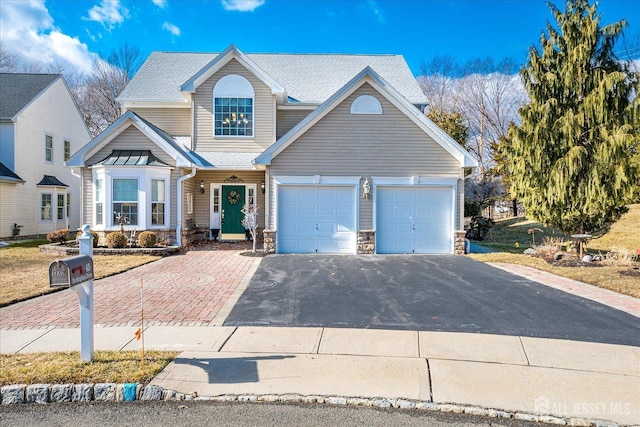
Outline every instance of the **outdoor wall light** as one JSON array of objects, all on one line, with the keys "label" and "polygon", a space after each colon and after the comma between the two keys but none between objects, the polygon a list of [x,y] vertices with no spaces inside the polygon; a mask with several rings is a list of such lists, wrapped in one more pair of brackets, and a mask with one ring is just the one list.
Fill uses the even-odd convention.
[{"label": "outdoor wall light", "polygon": [[265,182],[266,181],[261,181],[260,186],[261,190],[264,195],[265,192],[265,187],[266,189]]},{"label": "outdoor wall light", "polygon": [[363,188],[363,199],[369,199],[370,195],[370,184],[367,178],[365,180],[362,186]]},{"label": "outdoor wall light", "polygon": [[204,182],[202,179],[200,182],[200,192],[203,193],[205,192]]}]

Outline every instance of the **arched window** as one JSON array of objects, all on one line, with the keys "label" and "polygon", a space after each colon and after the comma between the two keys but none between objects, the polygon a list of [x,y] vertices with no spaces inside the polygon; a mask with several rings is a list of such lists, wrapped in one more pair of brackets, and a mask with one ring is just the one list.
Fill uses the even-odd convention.
[{"label": "arched window", "polygon": [[352,103],[350,110],[350,114],[382,114],[382,107],[379,101],[374,97],[370,95],[361,95],[355,99]]},{"label": "arched window", "polygon": [[214,87],[213,91],[214,105],[214,136],[253,136],[253,111],[254,91],[250,81],[239,75],[227,75],[219,80]]}]

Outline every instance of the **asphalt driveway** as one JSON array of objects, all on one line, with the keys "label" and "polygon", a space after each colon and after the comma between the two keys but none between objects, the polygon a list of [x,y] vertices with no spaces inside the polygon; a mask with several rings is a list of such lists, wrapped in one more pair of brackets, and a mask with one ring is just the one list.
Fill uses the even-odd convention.
[{"label": "asphalt driveway", "polygon": [[552,338],[640,346],[640,318],[601,304],[554,289],[464,257],[415,255],[367,256],[276,255],[264,258],[249,284],[225,322],[228,326],[314,326],[464,332]]}]

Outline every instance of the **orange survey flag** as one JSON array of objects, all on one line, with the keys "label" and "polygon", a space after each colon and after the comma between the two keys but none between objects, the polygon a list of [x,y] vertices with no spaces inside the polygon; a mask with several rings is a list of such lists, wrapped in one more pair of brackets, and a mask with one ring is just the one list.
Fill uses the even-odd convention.
[{"label": "orange survey flag", "polygon": [[141,328],[138,328],[135,332],[135,334],[136,340],[140,340],[141,338],[142,332]]}]

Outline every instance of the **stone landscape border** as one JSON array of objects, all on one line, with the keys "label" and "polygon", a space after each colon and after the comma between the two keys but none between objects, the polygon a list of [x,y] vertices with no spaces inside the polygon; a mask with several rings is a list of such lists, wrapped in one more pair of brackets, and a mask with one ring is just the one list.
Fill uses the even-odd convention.
[{"label": "stone landscape border", "polygon": [[448,413],[464,414],[494,418],[509,419],[577,427],[625,427],[626,425],[604,420],[593,420],[582,418],[564,418],[547,415],[515,412],[455,404],[444,404],[403,399],[347,397],[341,396],[307,396],[296,394],[236,395],[200,396],[168,390],[153,384],[144,386],[138,383],[98,383],[94,384],[19,384],[2,386],[0,390],[0,404],[5,405],[27,403],[40,403],[116,401],[120,402],[135,401],[200,401],[256,403],[311,404],[335,406],[366,407],[385,409],[394,409],[420,411],[436,411]]}]

